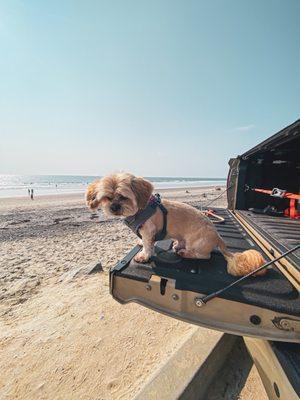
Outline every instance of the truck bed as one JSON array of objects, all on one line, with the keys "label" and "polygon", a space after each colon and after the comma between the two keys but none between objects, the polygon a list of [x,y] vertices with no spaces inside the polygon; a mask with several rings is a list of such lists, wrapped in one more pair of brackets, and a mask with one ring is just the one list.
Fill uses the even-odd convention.
[{"label": "truck bed", "polygon": [[[281,253],[285,252],[300,243],[300,220],[295,220],[284,217],[274,217],[266,215],[258,214],[248,211],[240,210],[236,212],[239,214],[258,232],[273,246]],[[299,271],[300,269],[300,249],[286,257]]]},{"label": "truck bed", "polygon": [[272,347],[282,368],[287,376],[296,393],[300,396],[300,344],[289,343],[281,342],[272,342]]}]

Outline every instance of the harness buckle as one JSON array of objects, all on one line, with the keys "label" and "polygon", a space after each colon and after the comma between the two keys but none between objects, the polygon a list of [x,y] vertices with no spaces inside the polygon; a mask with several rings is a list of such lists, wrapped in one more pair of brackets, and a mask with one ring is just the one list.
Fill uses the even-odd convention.
[{"label": "harness buckle", "polygon": [[157,193],[153,196],[155,197],[157,202],[160,203],[161,203],[161,195],[158,193]]}]

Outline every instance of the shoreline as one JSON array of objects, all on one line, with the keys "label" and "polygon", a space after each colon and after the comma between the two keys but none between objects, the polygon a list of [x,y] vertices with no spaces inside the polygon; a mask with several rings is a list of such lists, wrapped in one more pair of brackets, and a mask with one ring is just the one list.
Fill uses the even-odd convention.
[{"label": "shoreline", "polygon": [[[79,187],[71,187],[69,188],[62,185],[58,187],[40,187],[30,186],[30,185],[26,188],[9,188],[1,185],[1,178],[0,181],[0,199],[19,198],[25,198],[29,197],[28,192],[26,191],[33,189],[35,197],[53,196],[81,194],[85,194],[88,184],[87,182]],[[226,186],[226,180],[219,180],[211,181],[213,180],[201,181],[190,181],[186,180],[181,182],[161,182],[151,181],[154,187],[154,191],[169,190],[180,190],[192,188],[205,188],[222,186]]]},{"label": "shoreline", "polygon": [[[84,193],[69,193],[67,194],[50,195],[36,196],[32,201],[28,196],[16,197],[0,198],[0,215],[4,213],[5,214],[13,212],[22,212],[31,210],[34,211],[52,209],[58,208],[63,209],[67,209],[74,206],[85,208],[89,211],[86,205]],[[206,202],[211,200],[214,196],[217,197],[223,193],[222,199],[226,197],[225,186],[214,186],[216,187],[207,186],[205,187],[191,187],[154,190],[154,193],[160,192],[161,196],[173,200],[185,202]],[[215,203],[216,207],[219,203]]]},{"label": "shoreline", "polygon": [[[224,184],[215,185],[193,186],[188,186],[188,185],[181,187],[154,187],[154,192],[167,191],[165,192],[172,191],[188,190],[193,189],[208,189],[212,188],[213,189],[217,187],[226,187],[226,184],[222,183]],[[85,194],[86,190],[80,190],[76,191],[71,191],[51,193],[39,193],[35,192],[34,195],[35,198],[47,197],[50,196],[50,197],[57,196],[68,196],[68,195],[72,196],[76,195],[80,196]],[[0,195],[0,200],[5,199],[22,199],[29,198],[29,195],[25,194],[19,194],[15,195],[3,195],[5,196]]]},{"label": "shoreline", "polygon": [[[216,188],[221,188],[221,191],[225,191],[226,185],[207,185],[205,186],[189,186],[181,187],[159,188],[154,188],[154,192],[170,193],[171,192],[178,192],[195,191],[212,189],[216,190]],[[46,200],[57,199],[68,198],[73,199],[77,197],[80,198],[84,198],[85,191],[78,192],[69,192],[53,194],[43,194],[35,195],[34,200],[39,199],[48,199]],[[0,202],[12,201],[16,200],[17,201],[31,200],[28,195],[23,195],[21,196],[16,196],[0,197]]]}]

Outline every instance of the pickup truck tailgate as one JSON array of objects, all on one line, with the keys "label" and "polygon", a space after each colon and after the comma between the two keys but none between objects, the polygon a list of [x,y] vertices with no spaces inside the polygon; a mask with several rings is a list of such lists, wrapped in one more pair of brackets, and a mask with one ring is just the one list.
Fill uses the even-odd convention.
[{"label": "pickup truck tailgate", "polygon": [[[196,308],[194,300],[197,296],[210,294],[234,282],[236,278],[228,274],[226,268],[226,261],[220,252],[214,251],[210,260],[191,260],[183,259],[177,260],[173,263],[162,257],[155,255],[150,263],[142,264],[136,263],[132,257],[141,249],[137,245],[126,257],[111,270],[111,294],[122,303],[134,301],[156,310],[186,321],[232,333],[254,336],[260,336],[273,340],[300,341],[300,299],[298,292],[280,271],[275,267],[271,267],[265,277],[252,277],[224,292],[201,308]],[[261,251],[231,212],[225,209],[214,209],[217,214],[224,217],[225,224],[215,224],[218,231],[231,251],[235,252],[253,248]],[[288,318],[293,319],[287,324]]]}]

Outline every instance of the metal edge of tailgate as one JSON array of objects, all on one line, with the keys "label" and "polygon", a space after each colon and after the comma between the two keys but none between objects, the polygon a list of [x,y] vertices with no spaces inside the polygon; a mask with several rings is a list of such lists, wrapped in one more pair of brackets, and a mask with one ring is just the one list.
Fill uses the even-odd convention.
[{"label": "metal edge of tailgate", "polygon": [[[148,282],[128,278],[118,275],[117,271],[112,271],[111,276],[111,292],[114,299],[123,304],[134,302],[158,312],[186,322],[212,329],[219,330],[228,333],[246,336],[258,337],[269,340],[300,343],[300,319],[283,313],[274,311],[256,306],[220,298],[216,298],[210,301],[208,305],[201,307],[197,306],[197,300],[202,294],[187,290],[175,289],[175,280],[169,279],[153,274]],[[160,282],[164,279],[168,281],[163,296],[161,293],[161,287]],[[227,308],[231,312],[224,312]]]},{"label": "metal edge of tailgate", "polygon": [[116,273],[120,271],[127,266],[127,265],[131,260],[140,250],[142,246],[138,245],[137,245],[128,253],[127,253],[125,257],[118,262],[116,266],[110,269],[109,276],[109,286],[110,294],[118,301],[122,303],[122,302],[117,299],[119,298],[114,297],[114,280]]}]

